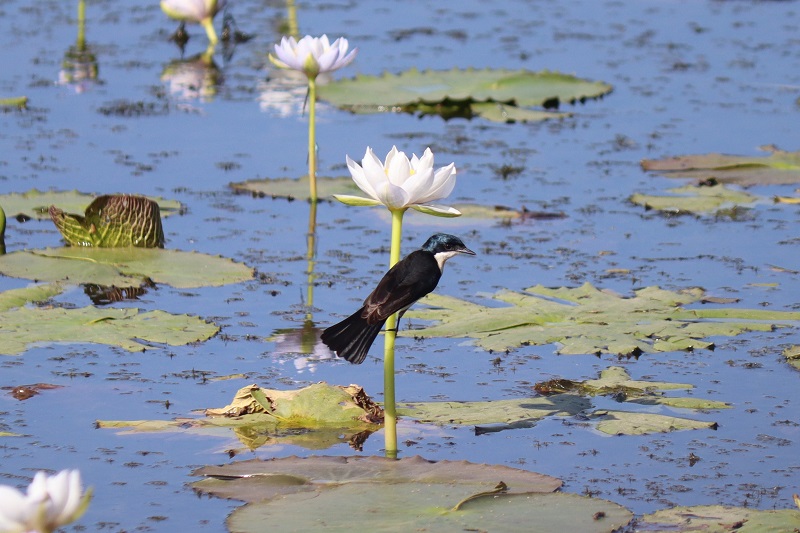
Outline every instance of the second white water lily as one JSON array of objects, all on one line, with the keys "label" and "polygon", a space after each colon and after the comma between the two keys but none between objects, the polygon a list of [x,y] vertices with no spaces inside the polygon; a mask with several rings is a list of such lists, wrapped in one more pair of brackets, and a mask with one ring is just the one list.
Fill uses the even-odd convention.
[{"label": "second white water lily", "polygon": [[225,7],[226,0],[162,0],[160,4],[163,11],[171,18],[184,22],[197,23],[202,25],[206,31],[209,39],[212,44],[216,44],[218,40],[216,33],[213,27],[213,19],[215,15]]},{"label": "second white water lily", "polygon": [[338,38],[331,44],[326,34],[321,37],[312,37],[307,35],[298,41],[293,37],[283,37],[280,44],[274,45],[275,55],[269,54],[270,61],[278,67],[291,69],[303,72],[311,79],[315,79],[320,73],[331,72],[347,65],[352,62],[357,53],[357,48],[348,52],[349,45],[346,38]]},{"label": "second white water lily", "polygon": [[38,472],[29,486],[25,494],[12,487],[0,486],[0,531],[9,533],[14,532],[26,533],[30,532],[49,533],[78,519],[86,510],[92,493],[91,489],[84,492],[81,486],[81,478],[78,470],[65,470],[54,476],[49,476],[44,472]]},{"label": "second white water lily", "polygon": [[394,146],[383,162],[375,155],[372,149],[368,147],[360,165],[347,156],[347,164],[354,181],[369,198],[346,195],[334,195],[338,200],[349,205],[383,205],[392,211],[412,208],[425,213],[438,216],[453,217],[462,214],[453,207],[438,205],[433,203],[450,195],[456,185],[456,169],[453,163],[434,171],[434,155],[428,147],[420,158],[413,154],[411,160]]}]

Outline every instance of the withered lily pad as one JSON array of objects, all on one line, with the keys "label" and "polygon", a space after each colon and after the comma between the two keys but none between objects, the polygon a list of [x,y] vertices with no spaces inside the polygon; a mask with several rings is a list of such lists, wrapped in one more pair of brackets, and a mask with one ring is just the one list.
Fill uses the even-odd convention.
[{"label": "withered lily pad", "polygon": [[[218,467],[204,467],[193,473],[209,477],[192,485],[199,492],[250,502],[232,513],[227,524],[231,532],[262,531],[265,523],[278,523],[287,531],[348,530],[355,524],[368,531],[416,531],[515,530],[522,523],[537,523],[537,531],[561,531],[568,528],[589,532],[610,532],[629,523],[632,517],[628,510],[607,501],[570,494],[552,493],[562,485],[560,480],[540,474],[506,467],[447,461],[431,462],[418,457],[396,460],[377,457],[317,457],[246,461]],[[309,512],[309,498],[313,498],[313,512]]]},{"label": "withered lily pad", "polygon": [[173,250],[136,248],[137,247],[117,248],[68,247],[14,252],[0,257],[0,273],[12,277],[48,281],[66,281],[73,284],[92,284],[121,287],[135,287],[149,282],[162,283],[178,288],[191,288],[207,286],[219,286],[245,281],[253,277],[253,269],[223,257]]},{"label": "withered lily pad", "polygon": [[741,533],[788,532],[800,530],[800,513],[797,509],[765,510],[715,505],[707,506],[675,507],[658,511],[641,517],[637,522],[637,532],[689,531],[701,531],[705,533],[729,533],[733,531]]},{"label": "withered lily pad", "polygon": [[[82,193],[75,190],[69,191],[40,191],[36,189],[23,193],[15,193],[0,195],[0,204],[5,210],[8,217],[23,216],[42,220],[50,219],[49,206],[54,205],[69,213],[84,213],[89,206],[95,199],[96,195]],[[180,212],[184,206],[179,202],[158,197],[146,197],[158,203],[161,216],[166,217]]]},{"label": "withered lily pad", "polygon": [[186,315],[174,315],[161,311],[140,312],[136,308],[121,309],[88,307],[75,309],[56,308],[22,307],[0,312],[0,323],[4,324],[0,332],[0,354],[11,355],[22,353],[32,344],[60,342],[73,343],[94,343],[118,346],[129,351],[142,351],[166,345],[177,346],[206,340],[216,334],[220,328],[197,317]]},{"label": "withered lily pad", "polygon": [[795,345],[784,349],[783,354],[786,358],[788,363],[800,370],[800,345]]},{"label": "withered lily pad", "polygon": [[580,287],[551,289],[538,285],[521,292],[501,291],[493,299],[512,305],[503,307],[489,307],[447,296],[432,293],[422,301],[434,309],[411,309],[408,316],[439,322],[435,325],[419,330],[400,332],[405,336],[470,337],[484,349],[500,351],[528,344],[541,345],[556,343],[558,354],[587,354],[608,353],[624,355],[694,349],[712,347],[713,343],[702,339],[713,336],[734,336],[746,331],[767,331],[800,321],[800,312],[788,312],[747,309],[704,307],[696,310],[683,307],[701,300],[705,294],[699,287],[676,292],[650,287],[637,290],[633,297],[623,297],[609,291],[602,291],[587,283]]},{"label": "withered lily pad", "polygon": [[74,246],[164,248],[164,236],[158,203],[143,196],[127,195],[105,195],[97,198],[86,208],[84,215],[78,215],[66,212],[52,204],[49,209],[50,217],[67,243]]},{"label": "withered lily pad", "polygon": [[749,206],[759,201],[760,197],[741,191],[735,191],[723,185],[718,184],[713,186],[693,185],[669,189],[670,195],[650,195],[637,193],[630,196],[630,202],[651,209],[676,213],[712,213],[717,212],[721,209],[739,206]]},{"label": "withered lily pad", "polygon": [[[385,73],[380,76],[358,76],[352,79],[339,80],[319,87],[320,98],[342,108],[361,113],[386,112],[403,112],[467,118],[478,117],[500,122],[535,121],[564,116],[565,114],[550,110],[565,102],[572,103],[600,97],[613,90],[609,84],[581,79],[574,76],[548,71],[534,72],[521,70],[515,71],[498,69],[433,71],[420,71],[412,69],[398,74]],[[526,109],[532,107],[544,108],[537,110]]]},{"label": "withered lily pad", "polygon": [[800,152],[787,152],[772,146],[765,146],[761,148],[770,154],[766,157],[755,157],[719,154],[715,153],[674,157],[657,160],[643,160],[641,164],[644,170],[657,172],[668,177],[685,178],[693,178],[701,181],[712,178],[722,183],[734,183],[743,186],[781,184],[792,184],[800,182]]}]

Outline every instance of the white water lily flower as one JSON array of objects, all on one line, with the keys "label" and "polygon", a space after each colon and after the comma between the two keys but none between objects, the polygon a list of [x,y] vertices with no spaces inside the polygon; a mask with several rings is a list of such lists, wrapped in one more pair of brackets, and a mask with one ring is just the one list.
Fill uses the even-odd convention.
[{"label": "white water lily flower", "polygon": [[274,45],[275,55],[269,54],[270,61],[278,67],[291,69],[303,72],[311,79],[315,79],[318,74],[336,70],[351,63],[357,53],[357,47],[348,53],[348,41],[344,38],[338,38],[331,44],[326,34],[318,38],[307,35],[298,41],[293,37],[283,37],[280,44]]},{"label": "white water lily flower", "polygon": [[161,0],[161,9],[171,18],[181,21],[196,23],[200,23],[204,20],[213,18],[218,12],[224,8],[227,0]]},{"label": "white water lily flower", "polygon": [[404,152],[400,152],[394,145],[383,163],[376,157],[372,149],[368,147],[360,165],[347,156],[346,161],[354,182],[369,198],[346,195],[334,195],[338,200],[349,205],[384,205],[392,211],[412,208],[425,213],[439,216],[452,217],[462,214],[453,207],[437,205],[430,203],[448,197],[456,185],[456,171],[454,163],[433,171],[434,155],[428,147],[420,159],[414,154],[410,160]]},{"label": "white water lily flower", "polygon": [[92,491],[88,490],[84,493],[81,486],[80,472],[76,470],[65,470],[52,477],[43,472],[38,472],[24,494],[12,487],[0,486],[0,531],[5,533],[28,532],[49,533],[80,518],[88,506]]}]

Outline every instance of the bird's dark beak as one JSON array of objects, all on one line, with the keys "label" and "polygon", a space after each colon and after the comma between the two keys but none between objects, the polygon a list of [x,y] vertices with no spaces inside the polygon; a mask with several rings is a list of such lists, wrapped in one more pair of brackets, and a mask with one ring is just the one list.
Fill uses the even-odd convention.
[{"label": "bird's dark beak", "polygon": [[459,248],[458,252],[463,253],[469,255],[475,255],[477,254],[473,251],[465,247],[460,249]]}]

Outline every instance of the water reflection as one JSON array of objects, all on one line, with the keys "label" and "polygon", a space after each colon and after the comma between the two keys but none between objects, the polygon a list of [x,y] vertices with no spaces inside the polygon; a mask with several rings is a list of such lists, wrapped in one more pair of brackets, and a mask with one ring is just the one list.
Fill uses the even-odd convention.
[{"label": "water reflection", "polygon": [[161,74],[161,81],[168,83],[171,94],[183,100],[200,100],[208,103],[213,100],[224,81],[223,75],[213,58],[215,46],[210,45],[204,52],[186,59],[180,59],[174,60],[167,64]]},{"label": "water reflection", "polygon": [[98,82],[98,63],[96,57],[91,48],[86,42],[86,11],[85,0],[78,0],[78,33],[76,43],[69,47],[62,62],[62,68],[59,74],[59,84],[72,87],[76,93],[82,93],[92,88],[94,84]]}]

